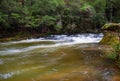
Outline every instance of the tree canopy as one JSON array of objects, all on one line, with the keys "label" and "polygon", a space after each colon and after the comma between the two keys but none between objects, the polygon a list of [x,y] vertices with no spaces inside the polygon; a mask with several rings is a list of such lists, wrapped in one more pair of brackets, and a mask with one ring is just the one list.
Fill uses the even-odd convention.
[{"label": "tree canopy", "polygon": [[35,30],[35,32],[44,33],[61,33],[59,32],[67,33],[71,33],[90,32],[95,31],[100,29],[104,23],[109,22],[112,20],[112,22],[119,22],[120,20],[120,15],[119,17],[120,11],[120,6],[119,8],[120,3],[119,0],[0,0],[0,30],[1,32],[0,33],[4,34],[8,33],[12,31],[22,31],[27,29],[28,30]]}]

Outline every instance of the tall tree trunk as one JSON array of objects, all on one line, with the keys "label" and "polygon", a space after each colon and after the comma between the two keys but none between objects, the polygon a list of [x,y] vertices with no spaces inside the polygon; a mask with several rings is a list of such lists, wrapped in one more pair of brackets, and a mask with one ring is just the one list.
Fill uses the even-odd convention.
[{"label": "tall tree trunk", "polygon": [[113,5],[112,0],[106,0],[106,15],[108,22],[112,22],[113,20]]},{"label": "tall tree trunk", "polygon": [[113,7],[112,0],[108,0],[110,1],[110,21],[108,22],[112,22],[113,20]]}]

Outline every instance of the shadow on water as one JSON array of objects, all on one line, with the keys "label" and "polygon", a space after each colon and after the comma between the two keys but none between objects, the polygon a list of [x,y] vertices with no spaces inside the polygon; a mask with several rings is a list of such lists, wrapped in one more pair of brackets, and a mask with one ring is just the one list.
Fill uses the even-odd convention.
[{"label": "shadow on water", "polygon": [[[64,43],[60,41],[59,42],[53,41],[48,41],[48,40],[44,42],[44,40],[36,43],[35,41],[27,43],[25,41],[21,43],[22,42],[16,43],[5,43],[1,45],[1,48],[4,48],[0,50],[0,81],[120,81],[120,72],[118,68],[114,65],[114,61],[103,57],[104,55],[105,48],[110,48],[108,47],[103,45],[99,45],[96,43],[86,43],[82,44],[77,42],[75,45],[75,43],[71,44],[71,42],[69,43]],[[12,51],[14,50],[10,48],[15,48],[19,51]],[[22,46],[22,48],[19,48],[19,46]],[[88,34],[87,38],[89,36]],[[33,46],[35,47],[30,47]],[[6,49],[7,47],[7,51]]]}]

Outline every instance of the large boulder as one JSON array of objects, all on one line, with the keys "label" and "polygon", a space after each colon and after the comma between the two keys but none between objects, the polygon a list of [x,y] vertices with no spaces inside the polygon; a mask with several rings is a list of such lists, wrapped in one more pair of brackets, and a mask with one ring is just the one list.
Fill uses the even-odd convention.
[{"label": "large boulder", "polygon": [[112,31],[117,32],[119,32],[120,30],[120,23],[106,23],[102,28],[102,30]]},{"label": "large boulder", "polygon": [[109,23],[105,24],[102,28],[102,29],[104,32],[104,36],[102,40],[100,42],[101,44],[105,44],[112,45],[120,43],[120,36],[119,38],[120,32],[120,23]]}]

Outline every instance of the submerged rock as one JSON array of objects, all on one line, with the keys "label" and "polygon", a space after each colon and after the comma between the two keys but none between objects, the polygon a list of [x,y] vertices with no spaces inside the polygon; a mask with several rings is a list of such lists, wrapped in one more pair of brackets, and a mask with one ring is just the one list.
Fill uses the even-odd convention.
[{"label": "submerged rock", "polygon": [[114,45],[119,43],[119,40],[120,36],[119,38],[120,28],[120,23],[109,23],[105,24],[102,28],[103,31],[104,29],[104,36],[102,40],[99,42],[102,44]]}]

